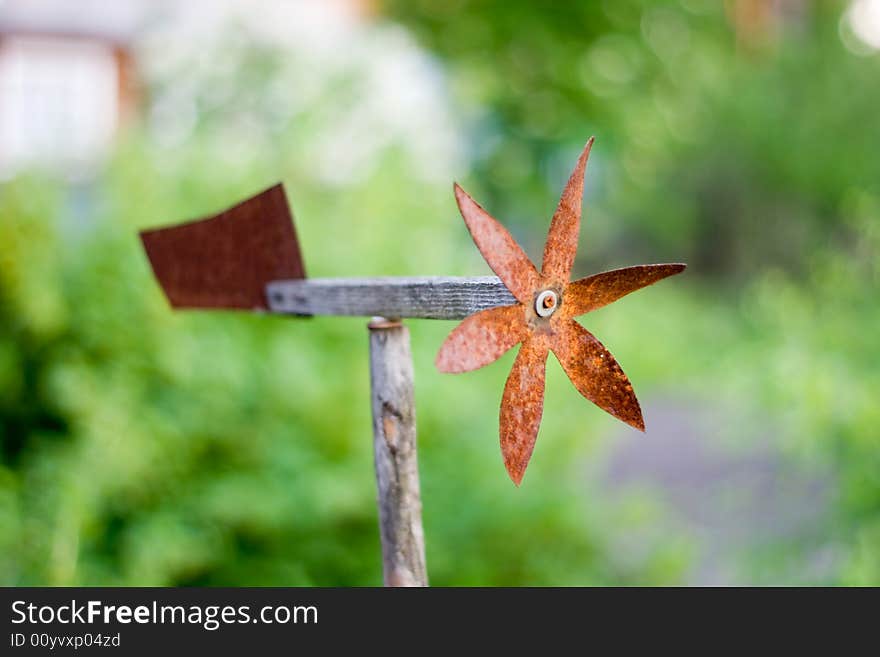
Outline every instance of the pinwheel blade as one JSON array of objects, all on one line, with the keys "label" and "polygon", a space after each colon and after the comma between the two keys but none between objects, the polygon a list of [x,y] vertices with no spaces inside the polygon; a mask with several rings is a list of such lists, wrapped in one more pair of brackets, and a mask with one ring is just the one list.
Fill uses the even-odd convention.
[{"label": "pinwheel blade", "polygon": [[282,185],[279,184],[215,216],[176,226],[143,231],[141,238],[154,272],[172,306],[179,308],[221,308],[264,309],[268,307],[265,292],[266,283],[273,280],[305,278],[305,272],[290,212]]},{"label": "pinwheel blade", "polygon": [[591,137],[586,144],[564,189],[552,219],[543,255],[542,273],[544,277],[560,285],[568,283],[577,250],[581,219],[585,169],[594,139]]},{"label": "pinwheel blade", "polygon": [[609,351],[593,335],[574,320],[568,320],[560,331],[554,334],[551,347],[571,381],[582,395],[610,414],[639,430],[644,432],[644,423],[639,403],[627,376]]},{"label": "pinwheel blade", "polygon": [[493,362],[526,337],[527,332],[522,305],[517,304],[484,310],[468,317],[457,326],[446,339],[440,349],[435,360],[438,370],[447,373],[459,373],[478,369]]},{"label": "pinwheel blade", "polygon": [[455,184],[454,189],[457,202],[462,215],[476,245],[490,267],[518,300],[524,303],[530,303],[535,289],[539,283],[540,276],[532,263],[508,231],[471,198],[459,185]]},{"label": "pinwheel blade", "polygon": [[565,290],[565,310],[570,318],[595,310],[611,303],[622,297],[665,278],[683,272],[687,265],[680,263],[643,265],[607,271],[587,277],[571,283]]},{"label": "pinwheel blade", "polygon": [[503,459],[510,477],[516,485],[520,485],[533,451],[541,420],[543,409],[545,382],[546,359],[548,354],[548,346],[544,336],[534,336],[525,341],[520,349],[506,383],[503,395],[500,413],[500,436]]}]

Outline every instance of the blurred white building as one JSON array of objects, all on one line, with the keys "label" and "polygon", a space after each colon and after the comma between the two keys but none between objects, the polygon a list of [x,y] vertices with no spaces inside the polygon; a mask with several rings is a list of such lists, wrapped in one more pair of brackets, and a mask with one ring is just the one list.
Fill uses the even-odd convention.
[{"label": "blurred white building", "polygon": [[243,47],[267,47],[286,54],[276,85],[265,91],[257,109],[270,108],[276,120],[292,119],[338,87],[341,80],[355,81],[354,102],[334,108],[323,125],[313,125],[306,149],[310,150],[315,169],[328,182],[345,182],[368,171],[377,153],[395,144],[406,152],[416,170],[426,176],[451,176],[449,164],[459,159],[459,140],[438,67],[401,27],[370,20],[375,16],[372,0],[0,0],[0,181],[28,168],[43,168],[70,180],[89,180],[100,167],[126,120],[140,116],[155,144],[181,144],[189,140],[204,105],[238,108],[245,119],[225,137],[231,153],[238,138],[253,144],[247,130],[266,118],[247,104],[228,71]]},{"label": "blurred white building", "polygon": [[0,177],[6,178],[24,167],[48,168],[76,177],[87,173],[107,151],[119,127],[137,107],[137,85],[130,45],[135,33],[146,17],[149,5],[139,2],[113,2],[90,0],[67,2],[55,0],[0,0]]}]

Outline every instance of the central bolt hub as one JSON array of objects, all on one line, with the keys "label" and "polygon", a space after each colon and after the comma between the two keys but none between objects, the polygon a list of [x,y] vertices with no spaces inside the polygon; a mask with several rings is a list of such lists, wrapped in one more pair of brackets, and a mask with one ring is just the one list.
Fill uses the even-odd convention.
[{"label": "central bolt hub", "polygon": [[549,290],[545,290],[536,297],[535,304],[535,309],[538,315],[542,317],[547,317],[553,314],[558,305],[558,297],[555,291]]}]

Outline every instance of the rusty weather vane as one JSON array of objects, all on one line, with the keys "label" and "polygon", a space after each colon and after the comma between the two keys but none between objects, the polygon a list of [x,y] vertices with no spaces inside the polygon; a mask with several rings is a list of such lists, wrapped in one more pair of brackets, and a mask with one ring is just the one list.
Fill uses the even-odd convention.
[{"label": "rusty weather vane", "polygon": [[505,228],[455,184],[455,194],[460,211],[477,247],[497,277],[307,278],[285,193],[279,184],[215,216],[180,225],[144,231],[140,234],[154,272],[173,308],[245,309],[293,315],[349,315],[374,317],[369,325],[374,448],[385,583],[389,585],[427,585],[416,451],[412,361],[407,330],[401,318],[463,319],[442,344],[435,363],[442,372],[464,372],[487,365],[521,342],[502,396],[500,419],[500,438],[504,462],[511,479],[519,486],[534,448],[543,409],[546,358],[552,350],[579,392],[604,410],[637,429],[644,430],[643,416],[630,382],[610,352],[574,319],[686,268],[683,264],[644,265],[613,270],[571,282],[580,226],[585,166],[594,140],[588,140],[552,217],[540,273]]}]

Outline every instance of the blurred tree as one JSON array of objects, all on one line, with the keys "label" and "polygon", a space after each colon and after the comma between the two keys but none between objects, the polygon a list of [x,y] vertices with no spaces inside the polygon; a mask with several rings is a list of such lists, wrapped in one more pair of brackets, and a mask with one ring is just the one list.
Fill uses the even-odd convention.
[{"label": "blurred tree", "polygon": [[385,0],[387,14],[413,28],[425,44],[448,61],[454,94],[471,116],[475,176],[493,208],[510,221],[542,226],[573,154],[589,134],[598,134],[592,163],[591,246],[583,255],[604,264],[647,257],[687,259],[694,274],[742,274],[772,265],[803,273],[810,251],[832,240],[838,248],[848,248],[854,238],[842,213],[842,202],[854,189],[880,193],[880,158],[875,157],[880,125],[874,118],[879,101],[880,56],[855,56],[838,35],[846,3],[798,1],[776,3],[748,0],[726,3],[636,0],[570,3],[487,0],[465,3]]}]

